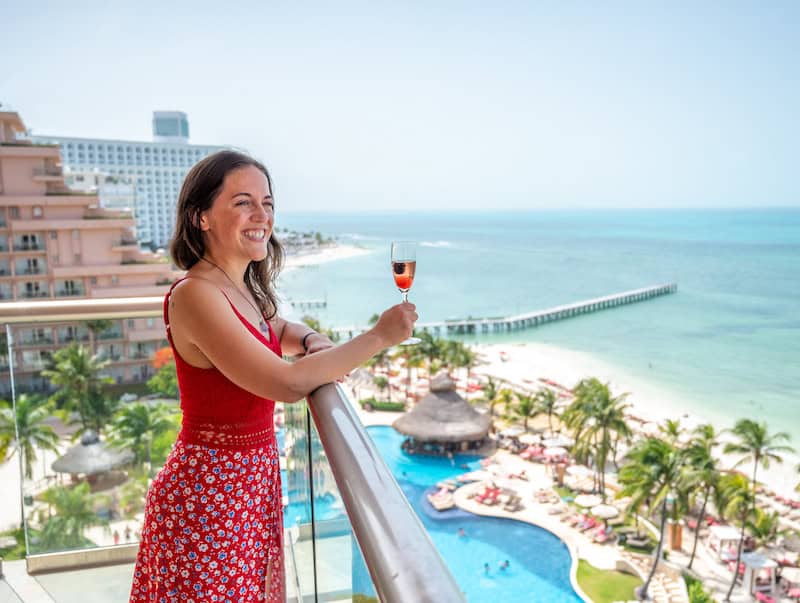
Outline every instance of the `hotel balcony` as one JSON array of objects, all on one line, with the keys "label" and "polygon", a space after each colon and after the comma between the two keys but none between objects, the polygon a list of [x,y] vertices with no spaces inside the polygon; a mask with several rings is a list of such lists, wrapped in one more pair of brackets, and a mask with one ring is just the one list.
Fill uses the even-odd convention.
[{"label": "hotel balcony", "polygon": [[33,173],[33,180],[37,182],[63,182],[63,174],[60,168],[54,167],[46,167],[44,168],[34,168]]},{"label": "hotel balcony", "polygon": [[[315,391],[306,402],[284,405],[285,422],[276,435],[285,455],[281,460],[284,493],[284,549],[288,603],[335,601],[441,603],[463,603],[465,598],[388,467],[382,459],[341,388],[330,383]],[[0,578],[0,602],[121,603],[128,601],[145,493],[119,495],[123,488],[128,493],[156,470],[142,463],[93,475],[92,490],[102,490],[99,496],[90,495],[95,518],[82,532],[83,546],[55,546],[40,536],[57,511],[42,500],[42,494],[62,482],[53,471],[54,454],[50,453],[34,466],[34,480],[23,479],[20,474],[4,487],[24,519],[25,536],[18,541],[25,553],[24,559],[3,562],[4,580]],[[55,328],[62,340],[65,319],[80,323],[104,318],[122,322],[132,318],[160,319],[162,298],[55,301],[40,305],[28,303],[0,304],[0,315],[13,328]],[[136,367],[121,362],[107,372],[115,378]],[[23,369],[17,382],[42,387],[42,383]],[[45,365],[44,358],[35,359],[28,350],[28,364]],[[89,481],[83,473],[76,476],[78,485]],[[64,448],[84,445],[64,440]],[[113,545],[113,531],[118,533],[120,544]],[[14,593],[26,593],[18,600]]]},{"label": "hotel balcony", "polygon": [[30,251],[37,252],[45,252],[45,246],[44,239],[40,238],[25,240],[20,236],[16,236],[13,241],[13,252],[26,252]]}]

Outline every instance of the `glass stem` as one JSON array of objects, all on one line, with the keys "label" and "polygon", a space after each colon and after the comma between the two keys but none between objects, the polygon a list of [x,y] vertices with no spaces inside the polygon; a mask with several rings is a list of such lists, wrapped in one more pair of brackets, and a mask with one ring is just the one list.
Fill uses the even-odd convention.
[{"label": "glass stem", "polygon": [[408,291],[403,291],[402,294],[403,303],[408,303]]}]

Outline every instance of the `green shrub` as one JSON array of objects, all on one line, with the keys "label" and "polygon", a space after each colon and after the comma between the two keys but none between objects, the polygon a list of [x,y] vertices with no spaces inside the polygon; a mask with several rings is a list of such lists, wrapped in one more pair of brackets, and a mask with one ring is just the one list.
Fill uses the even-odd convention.
[{"label": "green shrub", "polygon": [[708,592],[704,590],[702,582],[694,578],[688,574],[683,575],[687,585],[689,601],[691,603],[717,603]]},{"label": "green shrub", "polygon": [[402,402],[396,402],[380,401],[373,397],[360,399],[359,404],[366,410],[371,410],[395,412],[401,412],[405,410],[405,404]]}]

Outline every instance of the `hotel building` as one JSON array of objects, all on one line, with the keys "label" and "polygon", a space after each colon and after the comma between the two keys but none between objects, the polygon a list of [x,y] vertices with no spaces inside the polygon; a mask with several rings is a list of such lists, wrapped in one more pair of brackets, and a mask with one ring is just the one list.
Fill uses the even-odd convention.
[{"label": "hotel building", "polygon": [[[153,248],[166,247],[174,229],[175,209],[178,194],[183,180],[189,168],[202,158],[224,148],[220,146],[198,145],[189,144],[189,126],[186,114],[181,112],[154,112],[152,125],[154,141],[150,142],[50,136],[41,135],[32,137],[33,142],[61,144],[61,153],[64,171],[70,174],[84,175],[96,172],[112,177],[130,179],[135,189],[135,206],[136,236],[140,244]],[[102,199],[102,191],[98,191]]]},{"label": "hotel building", "polygon": [[[65,184],[58,145],[35,143],[24,137],[26,129],[18,113],[0,110],[0,302],[65,298],[96,298],[163,295],[175,276],[166,256],[140,250],[136,240],[134,220],[129,210],[99,207],[98,195],[70,189]],[[164,342],[164,327],[161,319],[114,320],[102,329],[91,323],[69,323],[12,327],[16,385],[19,391],[42,390],[49,385],[38,373],[47,366],[52,351],[75,341],[83,342],[102,358],[110,361],[105,373],[119,382],[139,382],[153,374],[149,359]],[[0,348],[0,395],[7,396],[9,389],[8,358],[4,333]]]}]

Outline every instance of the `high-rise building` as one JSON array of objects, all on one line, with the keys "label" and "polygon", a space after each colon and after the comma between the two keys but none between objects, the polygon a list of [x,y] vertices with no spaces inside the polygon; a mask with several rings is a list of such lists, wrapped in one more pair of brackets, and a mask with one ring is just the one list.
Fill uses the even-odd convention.
[{"label": "high-rise building", "polygon": [[[96,298],[163,295],[176,275],[165,255],[140,250],[134,235],[134,219],[129,210],[99,207],[98,195],[69,189],[65,184],[58,144],[35,144],[24,137],[26,129],[18,113],[0,110],[0,302],[46,298]],[[100,358],[110,360],[104,373],[120,382],[144,381],[153,371],[149,363],[151,355],[164,343],[164,328],[162,319],[113,320],[101,326],[72,322],[13,327],[15,380],[20,390],[41,390],[49,386],[38,374],[46,366],[53,351],[74,341],[85,342]],[[9,387],[9,377],[5,372],[0,375],[0,395],[6,395]],[[3,345],[0,354],[0,368],[9,366],[6,351]]]},{"label": "high-rise building", "polygon": [[154,142],[115,140],[42,135],[31,137],[36,142],[60,144],[64,171],[71,173],[90,173],[96,171],[108,176],[132,178],[135,186],[135,207],[136,235],[140,243],[154,248],[166,246],[174,229],[175,210],[178,194],[186,173],[193,164],[208,155],[224,148],[220,146],[198,145],[188,144],[188,120],[185,114],[180,112],[154,112],[153,123]]},{"label": "high-rise building", "polygon": [[155,142],[169,142],[188,143],[189,133],[188,116],[182,112],[155,111],[153,114],[153,134]]}]

